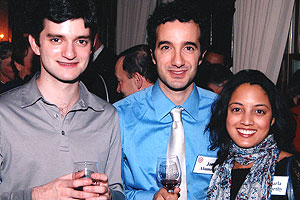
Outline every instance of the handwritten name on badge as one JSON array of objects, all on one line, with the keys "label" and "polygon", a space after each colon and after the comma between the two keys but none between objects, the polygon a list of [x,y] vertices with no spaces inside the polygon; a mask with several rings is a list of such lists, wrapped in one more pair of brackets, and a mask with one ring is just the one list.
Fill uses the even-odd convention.
[{"label": "handwritten name on badge", "polygon": [[289,177],[287,176],[274,176],[273,181],[272,190],[271,195],[285,195],[286,193],[287,186]]},{"label": "handwritten name on badge", "polygon": [[213,174],[212,169],[212,167],[214,163],[216,160],[216,158],[211,157],[207,157],[198,155],[195,166],[193,172],[194,173],[211,174]]}]

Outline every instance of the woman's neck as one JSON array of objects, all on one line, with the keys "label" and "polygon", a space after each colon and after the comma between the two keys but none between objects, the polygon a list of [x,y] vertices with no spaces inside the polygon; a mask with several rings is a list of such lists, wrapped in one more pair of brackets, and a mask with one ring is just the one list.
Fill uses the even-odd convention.
[{"label": "woman's neck", "polygon": [[253,162],[248,165],[242,165],[236,162],[234,162],[233,170],[234,169],[242,169],[251,168],[253,166],[254,162]]}]

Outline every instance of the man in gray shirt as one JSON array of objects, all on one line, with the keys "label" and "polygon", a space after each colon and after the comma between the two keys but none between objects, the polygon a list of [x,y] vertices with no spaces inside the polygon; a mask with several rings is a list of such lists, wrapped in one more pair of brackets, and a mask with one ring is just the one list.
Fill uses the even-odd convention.
[{"label": "man in gray shirt", "polygon": [[[40,2],[33,21],[33,29],[29,36],[29,41],[34,52],[40,56],[41,66],[41,72],[35,75],[29,83],[9,91],[0,96],[0,161],[1,165],[0,172],[0,199],[87,199],[124,199],[123,188],[120,175],[121,161],[119,126],[117,114],[114,108],[103,100],[88,92],[85,86],[78,81],[78,77],[86,69],[92,49],[96,26],[95,4],[90,0],[50,0]],[[78,161],[94,161],[98,162],[99,173],[93,173],[90,178],[72,179],[73,163]],[[75,190],[83,185],[83,191]]]}]

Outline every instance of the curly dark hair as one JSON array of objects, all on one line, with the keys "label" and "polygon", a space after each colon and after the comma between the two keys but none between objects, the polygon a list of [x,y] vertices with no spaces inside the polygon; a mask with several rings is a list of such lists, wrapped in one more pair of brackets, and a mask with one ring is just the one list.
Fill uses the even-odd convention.
[{"label": "curly dark hair", "polygon": [[146,80],[152,83],[156,81],[158,76],[157,73],[154,63],[153,64],[152,59],[151,52],[149,46],[144,44],[139,44],[141,45],[137,45],[125,50],[119,54],[118,58],[125,56],[123,63],[123,70],[127,72],[129,77],[127,78],[132,78],[135,73],[136,72],[137,72],[146,78]]},{"label": "curly dark hair", "polygon": [[200,31],[199,41],[201,45],[201,54],[203,53],[207,46],[204,41],[205,36],[209,33],[209,16],[205,16],[201,15],[201,12],[193,7],[188,3],[184,1],[175,1],[167,3],[161,4],[155,9],[153,13],[149,18],[147,22],[147,41],[153,53],[154,51],[157,38],[156,32],[158,26],[167,22],[172,22],[178,20],[181,22],[188,22],[192,20],[199,25]]},{"label": "curly dark hair", "polygon": [[71,19],[77,19],[81,18],[84,19],[85,27],[90,29],[90,38],[93,42],[97,29],[97,19],[95,2],[92,0],[44,0],[38,2],[39,4],[36,9],[33,13],[31,21],[32,21],[32,26],[30,30],[30,33],[34,38],[38,46],[40,45],[39,38],[40,34],[44,28],[44,20],[47,19],[53,22],[57,23],[61,23]]},{"label": "curly dark hair", "polygon": [[222,164],[225,160],[229,152],[229,148],[231,143],[231,139],[227,131],[226,122],[228,107],[229,102],[234,91],[241,85],[245,83],[249,83],[251,85],[257,85],[261,87],[266,93],[269,99],[271,105],[272,111],[272,115],[275,119],[275,122],[270,128],[269,134],[273,134],[276,141],[279,149],[285,151],[292,153],[294,152],[294,148],[292,142],[295,136],[295,121],[291,114],[285,101],[281,94],[271,80],[268,79],[262,72],[255,70],[242,70],[233,76],[225,85],[219,97],[212,106],[212,115],[209,123],[205,129],[210,131],[210,150],[214,150],[218,149],[218,158],[214,166],[218,164]]}]

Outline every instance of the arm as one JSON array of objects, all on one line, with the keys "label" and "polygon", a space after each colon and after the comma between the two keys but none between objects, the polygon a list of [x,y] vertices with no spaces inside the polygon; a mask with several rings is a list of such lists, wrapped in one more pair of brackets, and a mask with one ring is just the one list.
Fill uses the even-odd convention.
[{"label": "arm", "polygon": [[109,181],[109,187],[111,191],[113,200],[120,200],[125,199],[124,190],[122,181],[121,176],[121,150],[120,131],[118,115],[115,109],[114,108],[113,116],[111,121],[112,125],[112,130],[110,142],[110,149],[106,166],[105,170],[105,174],[107,174]]},{"label": "arm", "polygon": [[[87,178],[73,180],[72,178],[72,174],[68,174],[68,175],[63,176],[47,184],[40,186],[34,187],[32,190],[32,200],[40,200],[57,199],[68,198],[83,199],[87,199],[93,197],[98,197],[100,193],[100,195],[103,190],[103,186],[89,186],[93,184],[93,182],[91,179]],[[80,191],[73,189],[81,186],[87,186],[83,188],[87,188],[89,189],[84,189],[84,191]],[[95,190],[100,192],[96,193],[94,192]],[[97,181],[100,177],[96,177]],[[93,188],[97,188],[97,190],[96,189],[90,189]],[[102,180],[104,178],[102,177],[101,177]]]}]

